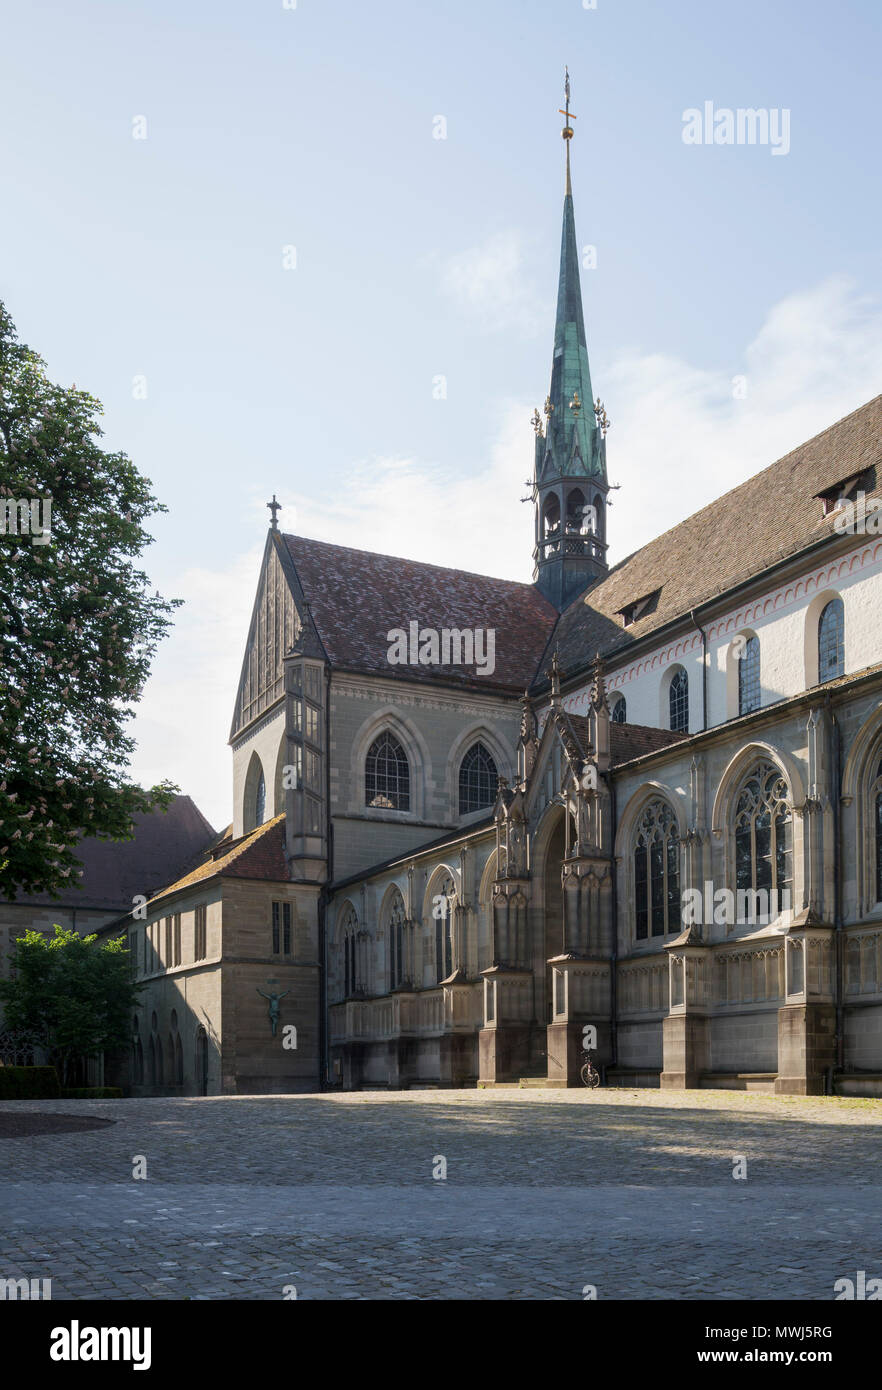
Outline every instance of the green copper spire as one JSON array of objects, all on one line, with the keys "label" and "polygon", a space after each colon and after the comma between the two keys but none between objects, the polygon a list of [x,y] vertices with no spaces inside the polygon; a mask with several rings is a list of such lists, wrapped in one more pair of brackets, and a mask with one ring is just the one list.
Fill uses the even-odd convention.
[{"label": "green copper spire", "polygon": [[551,385],[545,409],[547,424],[544,439],[537,438],[537,446],[542,445],[541,458],[537,457],[537,478],[545,478],[554,473],[564,476],[606,477],[600,431],[595,423],[594,404],[587,351],[580,283],[579,262],[570,174],[570,142],[574,133],[569,121],[576,118],[569,110],[569,78],[566,74],[566,125],[563,132],[567,151],[566,180]]},{"label": "green copper spire", "polygon": [[551,384],[545,407],[545,424],[537,409],[532,419],[535,436],[535,467],[532,489],[535,517],[534,581],[546,597],[561,611],[608,571],[606,529],[608,494],[605,435],[610,425],[600,401],[593,401],[583,313],[570,169],[570,142],[573,136],[569,77],[567,72],[564,138],[567,152],[566,180]]}]

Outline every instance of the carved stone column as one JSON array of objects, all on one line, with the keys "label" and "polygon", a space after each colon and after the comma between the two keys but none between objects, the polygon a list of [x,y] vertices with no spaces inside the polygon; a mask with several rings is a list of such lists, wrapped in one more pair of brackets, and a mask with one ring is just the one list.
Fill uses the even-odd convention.
[{"label": "carved stone column", "polygon": [[611,865],[608,859],[584,854],[565,859],[562,868],[565,952],[549,961],[552,971],[552,1017],[547,1029],[548,1085],[573,1086],[581,1084],[579,1075],[582,1063],[583,1031],[586,1024],[594,1025],[597,1037],[595,1062],[602,1066],[611,1061],[610,964],[613,926]]},{"label": "carved stone column", "polygon": [[484,984],[484,1020],[479,1035],[479,1084],[491,1085],[498,1081],[516,1079],[529,1070],[531,1024],[533,1009],[532,973],[529,967],[529,950],[527,915],[531,887],[529,879],[523,876],[505,876],[496,880],[493,895],[493,967],[481,973]]}]

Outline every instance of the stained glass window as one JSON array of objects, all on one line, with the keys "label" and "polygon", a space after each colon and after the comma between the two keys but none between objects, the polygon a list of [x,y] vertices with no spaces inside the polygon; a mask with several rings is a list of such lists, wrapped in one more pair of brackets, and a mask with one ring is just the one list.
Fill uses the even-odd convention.
[{"label": "stained glass window", "polygon": [[676,731],[688,732],[689,724],[688,679],[686,671],[680,667],[675,673],[671,681],[669,694],[670,729]]},{"label": "stained glass window", "polygon": [[479,742],[472,746],[465,755],[460,766],[459,777],[459,811],[461,815],[491,807],[495,802],[498,783],[498,773],[494,759],[484,745]]},{"label": "stained glass window", "polygon": [[759,638],[753,634],[745,643],[739,659],[738,670],[738,709],[739,715],[747,714],[761,706],[760,666]]},{"label": "stained glass window", "polygon": [[666,801],[659,799],[651,802],[642,814],[637,831],[634,853],[634,875],[636,916],[635,929],[637,939],[663,935],[679,930],[680,924],[679,835],[673,811]]},{"label": "stained glass window", "polygon": [[409,766],[406,755],[399,741],[390,732],[384,732],[372,744],[367,754],[365,772],[365,802],[370,807],[408,811],[410,807]]},{"label": "stained glass window", "polygon": [[823,610],[819,619],[818,636],[819,682],[824,682],[841,676],[844,672],[844,606],[840,597],[830,601]]},{"label": "stained glass window", "polygon": [[792,887],[792,819],[789,805],[787,784],[779,769],[769,762],[758,763],[743,783],[735,811],[735,850],[736,888],[743,890],[774,890],[780,893]]}]

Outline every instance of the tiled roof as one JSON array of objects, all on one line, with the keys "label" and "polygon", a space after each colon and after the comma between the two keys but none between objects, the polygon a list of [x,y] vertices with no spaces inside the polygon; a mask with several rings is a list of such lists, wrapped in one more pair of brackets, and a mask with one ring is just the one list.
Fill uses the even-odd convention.
[{"label": "tiled roof", "polygon": [[[882,491],[882,396],[879,396],[621,561],[610,573],[562,613],[550,645],[557,646],[562,667],[568,675],[583,668],[598,651],[603,655],[622,649],[706,601],[748,579],[775,563],[834,533],[834,517],[824,518],[817,495],[858,471],[869,470],[867,496]],[[659,589],[658,606],[625,630],[618,616],[628,605]],[[539,675],[536,686],[548,684]]]},{"label": "tiled roof", "polygon": [[[689,736],[679,732],[640,725],[610,723],[610,754],[612,768],[634,759],[682,741]],[[583,749],[587,749],[590,742],[590,723],[588,717],[568,714],[567,718]]]},{"label": "tiled roof", "polygon": [[[443,680],[520,692],[531,684],[557,617],[556,610],[533,585],[492,578],[414,561],[375,554],[295,536],[284,537],[322,643],[333,666],[413,680]],[[422,628],[495,630],[495,671],[478,677],[474,665],[390,665],[387,659],[390,629],[408,629],[412,620]]]},{"label": "tiled roof", "polygon": [[151,898],[151,906],[160,900],[183,889],[220,876],[286,882],[290,878],[284,851],[285,836],[283,812],[234,843],[223,853],[223,845],[218,845],[216,853],[209,856],[193,870],[160,890]]},{"label": "tiled roof", "polygon": [[14,901],[26,905],[56,905],[75,908],[90,907],[119,912],[131,910],[135,894],[149,896],[170,879],[185,874],[216,839],[216,833],[188,795],[177,795],[167,809],[135,814],[133,821],[133,839],[123,841],[87,838],[80,841],[74,852],[84,865],[78,879],[71,878],[71,891],[56,899],[47,894],[21,895]]}]

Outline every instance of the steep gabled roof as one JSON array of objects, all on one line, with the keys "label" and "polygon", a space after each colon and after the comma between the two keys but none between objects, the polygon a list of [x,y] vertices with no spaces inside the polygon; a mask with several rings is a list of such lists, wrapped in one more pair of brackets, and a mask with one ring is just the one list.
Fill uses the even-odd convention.
[{"label": "steep gabled roof", "polygon": [[[414,681],[446,680],[471,687],[520,692],[530,685],[558,614],[534,586],[358,550],[291,535],[284,538],[323,648],[333,666]],[[495,668],[492,674],[477,676],[474,665],[390,665],[387,659],[390,644],[388,633],[394,629],[408,630],[411,621],[431,629],[495,630]]]},{"label": "steep gabled roof", "polygon": [[[637,640],[780,561],[834,534],[834,516],[825,517],[817,496],[849,476],[867,470],[867,496],[882,492],[882,396],[877,397],[624,559],[562,613],[549,645],[557,647],[563,669],[570,675],[584,667],[597,653],[623,652]],[[658,589],[658,601],[653,610],[624,630],[620,615],[631,603]],[[540,674],[537,686],[546,684]]]},{"label": "steep gabled roof", "polygon": [[226,847],[223,843],[218,844],[214,853],[209,855],[190,872],[170,883],[154,894],[150,901],[150,906],[181,890],[218,877],[233,877],[286,883],[290,877],[284,851],[285,841],[284,814],[282,813]]}]

